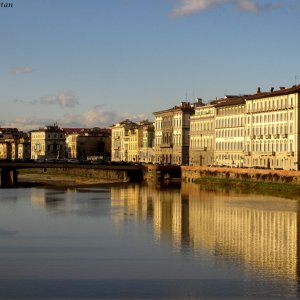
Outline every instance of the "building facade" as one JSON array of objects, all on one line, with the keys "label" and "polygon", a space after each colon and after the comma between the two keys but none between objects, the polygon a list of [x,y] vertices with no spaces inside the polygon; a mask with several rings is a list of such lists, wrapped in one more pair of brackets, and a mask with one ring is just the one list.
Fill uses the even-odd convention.
[{"label": "building facade", "polygon": [[154,133],[154,127],[153,123],[146,120],[135,123],[129,120],[125,120],[112,126],[112,161],[121,161],[139,163],[143,162],[144,163],[152,162],[153,159],[152,148]]},{"label": "building facade", "polygon": [[299,136],[300,132],[299,117],[299,101],[300,85],[289,88],[282,87],[278,90],[271,89],[270,92],[260,92],[259,88],[257,93],[246,98],[246,110],[245,114],[246,122],[245,128],[246,134],[245,146],[247,155],[245,159],[246,166],[251,167],[259,167],[275,169],[294,170],[299,170],[299,149],[300,145]]},{"label": "building facade", "polygon": [[215,134],[215,108],[213,102],[204,106],[203,105],[195,107],[195,114],[190,117],[190,142],[189,165],[204,166],[210,165],[214,164]]},{"label": "building facade", "polygon": [[66,138],[67,152],[68,153],[67,157],[73,159],[91,159],[108,160],[110,159],[111,145],[111,130],[105,128],[103,129],[95,127],[90,129],[86,128],[73,129],[71,128],[65,128],[63,129],[66,134]]},{"label": "building facade", "polygon": [[114,161],[118,162],[125,161],[129,161],[128,151],[129,149],[128,145],[129,143],[129,131],[137,128],[137,124],[127,119],[119,123],[114,124],[111,128],[111,160]]},{"label": "building facade", "polygon": [[181,104],[170,109],[165,110],[153,113],[155,118],[155,131],[154,154],[154,162],[162,164],[188,164],[189,160],[189,142],[190,120],[190,116],[194,114],[195,109],[195,105],[188,102],[181,102]]},{"label": "building facade", "polygon": [[37,159],[55,160],[59,159],[66,158],[66,139],[64,131],[55,124],[51,126],[47,126],[38,130],[31,131],[31,158],[36,160]]},{"label": "building facade", "polygon": [[245,137],[244,131],[245,121],[245,97],[228,96],[216,101],[215,108],[216,109],[215,116],[215,160],[214,164],[219,165],[223,165],[231,167],[241,167],[245,165],[244,147]]},{"label": "building facade", "polygon": [[[300,148],[299,96],[300,90],[300,85],[296,85],[290,88],[281,87],[277,90],[272,89],[268,92],[261,92],[259,87],[256,93],[252,95],[236,96],[226,96],[222,99],[216,100],[202,107],[195,109],[195,115],[191,117],[190,146],[190,165],[213,165],[233,167],[241,167],[275,169],[292,170],[299,170]],[[211,150],[214,154],[213,163],[208,161],[213,155],[208,152],[208,159],[205,159],[205,154],[208,149],[211,138],[215,139]],[[214,129],[208,125],[214,119]]]},{"label": "building facade", "polygon": [[13,160],[20,159],[18,160],[30,159],[30,143],[29,134],[22,132],[15,128],[0,128],[0,159],[6,159]]},{"label": "building facade", "polygon": [[140,125],[142,129],[142,147],[139,151],[139,161],[145,163],[153,163],[154,159],[153,151],[154,139],[155,135],[154,126],[154,122],[144,121],[140,123]]}]

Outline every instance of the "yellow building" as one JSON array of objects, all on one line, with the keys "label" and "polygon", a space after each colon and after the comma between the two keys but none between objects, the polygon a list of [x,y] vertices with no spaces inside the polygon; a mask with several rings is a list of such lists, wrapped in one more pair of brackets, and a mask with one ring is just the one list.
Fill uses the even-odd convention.
[{"label": "yellow building", "polygon": [[111,142],[111,160],[114,161],[118,162],[123,161],[129,161],[128,152],[128,139],[129,131],[136,128],[137,124],[127,119],[119,123],[114,124],[111,128],[112,139]]},{"label": "yellow building", "polygon": [[204,106],[203,105],[195,107],[195,114],[190,117],[190,144],[189,165],[194,166],[205,166],[209,165],[214,164],[214,151],[215,147],[214,143],[215,133],[215,108],[213,102]]},{"label": "yellow building", "polygon": [[112,147],[111,151],[112,155],[112,161],[139,162],[149,162],[153,160],[152,150],[152,146],[154,133],[154,128],[153,123],[146,120],[136,123],[129,120],[125,120],[125,121],[115,124],[111,127],[112,133],[112,141],[111,143]]},{"label": "yellow building", "polygon": [[128,144],[128,161],[131,162],[139,162],[139,149],[143,148],[142,147],[142,133],[143,135],[142,127],[138,126],[137,127],[129,130],[128,135],[128,140],[127,138]]},{"label": "yellow building", "polygon": [[66,154],[66,140],[64,131],[55,124],[52,126],[47,126],[38,130],[33,130],[31,133],[31,159],[45,159],[54,160],[58,159],[65,158]]}]

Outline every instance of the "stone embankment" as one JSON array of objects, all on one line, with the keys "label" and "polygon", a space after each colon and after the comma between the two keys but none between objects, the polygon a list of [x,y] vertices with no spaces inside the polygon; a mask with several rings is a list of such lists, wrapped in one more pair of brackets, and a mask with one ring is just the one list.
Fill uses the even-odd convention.
[{"label": "stone embankment", "polygon": [[300,171],[277,170],[263,169],[241,168],[228,168],[210,167],[188,166],[181,166],[181,177],[183,181],[188,182],[193,182],[197,179],[203,177],[211,177],[229,179],[236,179],[258,181],[272,182],[291,183],[300,184]]}]

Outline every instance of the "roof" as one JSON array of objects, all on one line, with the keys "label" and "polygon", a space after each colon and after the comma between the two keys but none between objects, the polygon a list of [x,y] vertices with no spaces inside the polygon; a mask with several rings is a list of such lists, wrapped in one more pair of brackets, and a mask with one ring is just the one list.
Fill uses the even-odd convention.
[{"label": "roof", "polygon": [[85,133],[94,133],[92,132],[99,133],[111,133],[111,129],[107,128],[101,128],[96,127],[92,128],[62,128],[63,131],[67,134]]},{"label": "roof", "polygon": [[246,97],[246,100],[252,100],[262,98],[272,97],[276,96],[285,95],[293,93],[300,93],[300,85],[295,85],[289,88],[282,87],[278,90],[273,90],[273,87],[272,90],[269,92],[259,92],[253,95],[250,95]]},{"label": "roof", "polygon": [[154,115],[159,114],[167,113],[177,111],[175,110],[179,110],[189,112],[189,111],[193,112],[195,109],[195,104],[191,104],[190,102],[181,102],[181,104],[173,107],[173,108],[168,109],[156,112],[153,112]]},{"label": "roof", "polygon": [[219,99],[218,101],[217,99],[215,104],[214,102],[214,106],[217,107],[230,106],[244,104],[245,102],[245,97],[243,96],[236,97],[235,95],[235,97]]},{"label": "roof", "polygon": [[136,127],[139,125],[134,122],[128,119],[126,119],[122,121],[114,124],[111,126],[112,128],[116,126],[127,126],[125,125],[129,126]]}]

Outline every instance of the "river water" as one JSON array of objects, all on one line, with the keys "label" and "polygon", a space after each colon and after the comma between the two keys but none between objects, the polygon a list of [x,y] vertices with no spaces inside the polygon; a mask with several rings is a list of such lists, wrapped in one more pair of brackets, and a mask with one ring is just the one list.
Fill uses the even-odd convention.
[{"label": "river water", "polygon": [[157,186],[132,184],[67,189],[39,188],[0,189],[0,299],[18,298],[29,299],[233,299],[297,299],[299,295],[299,231],[299,201],[277,197],[224,191],[208,191],[195,184],[190,183],[177,187],[156,188]]}]

